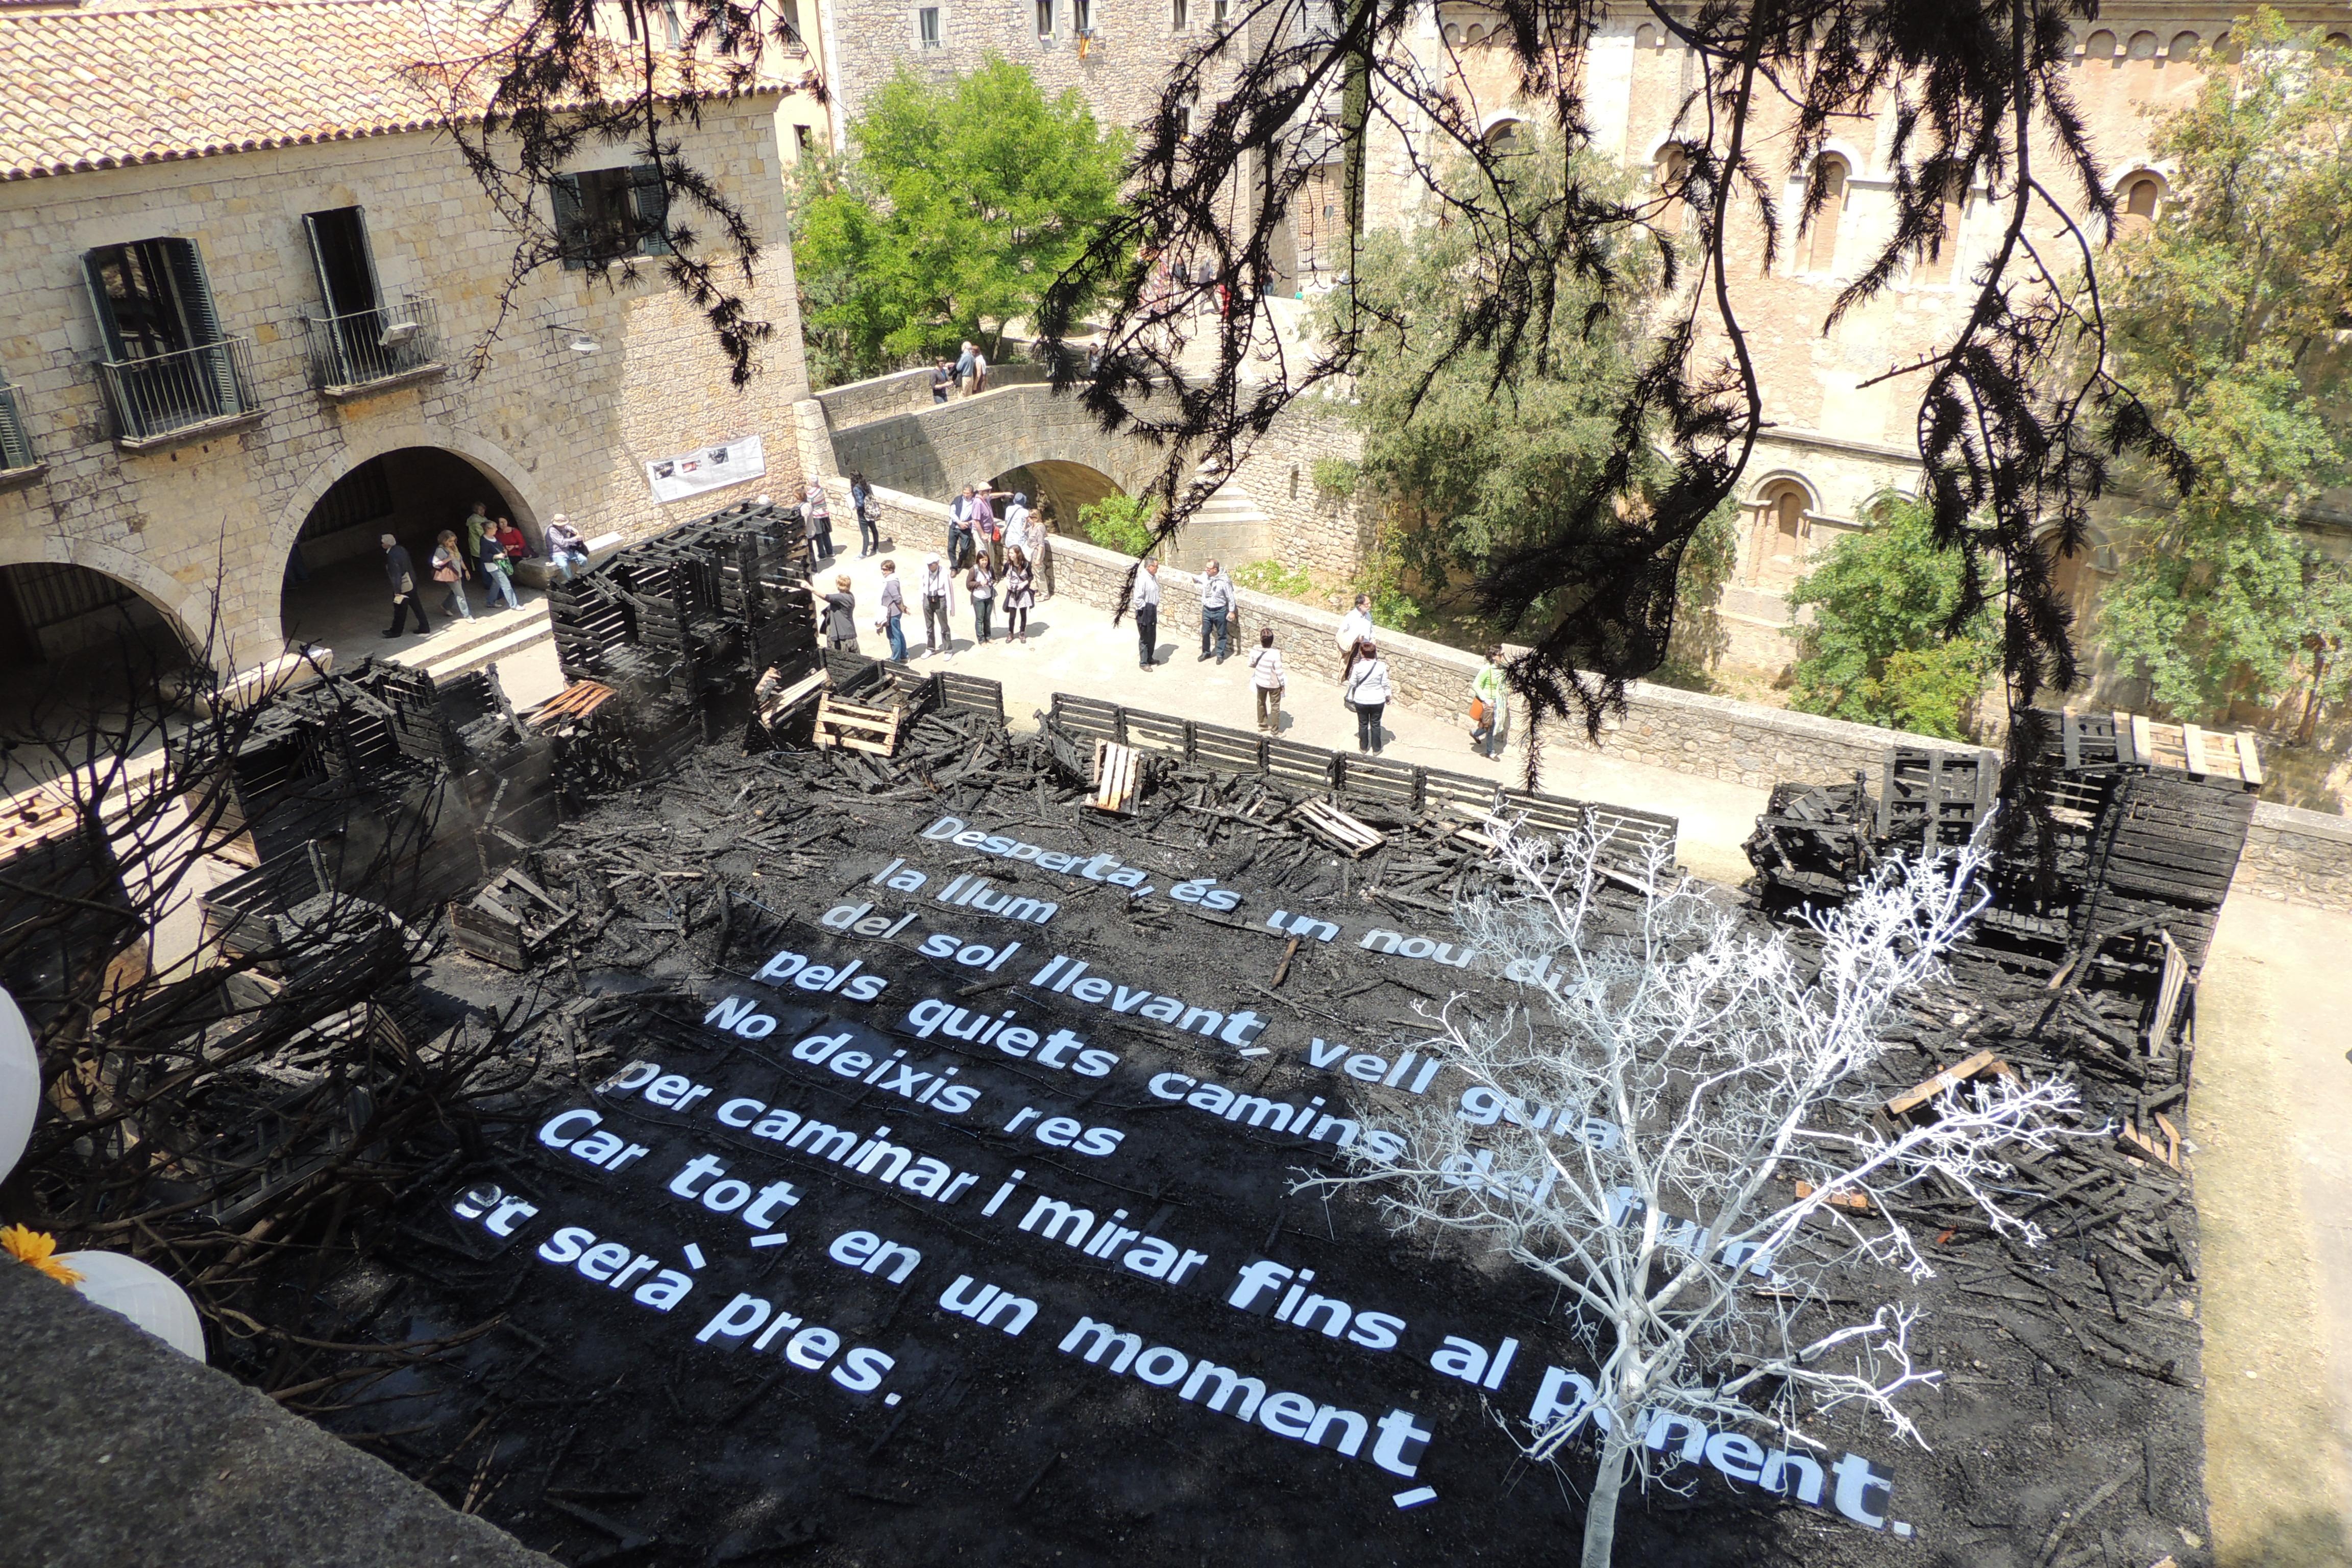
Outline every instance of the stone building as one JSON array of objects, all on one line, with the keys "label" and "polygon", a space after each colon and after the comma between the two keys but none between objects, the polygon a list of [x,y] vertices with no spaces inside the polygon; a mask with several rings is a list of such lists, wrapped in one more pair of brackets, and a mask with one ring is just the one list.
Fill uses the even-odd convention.
[{"label": "stone building", "polygon": [[[1742,478],[1740,562],[1725,605],[1733,662],[1775,668],[1789,658],[1787,589],[1828,542],[1864,525],[1875,498],[1911,491],[1918,476],[1912,405],[1896,386],[1864,384],[1948,339],[1970,305],[1969,274],[1997,239],[2001,217],[1980,189],[1954,195],[1946,247],[1826,334],[1822,327],[1834,296],[1891,229],[1890,111],[1846,124],[1811,169],[1796,170],[1778,194],[1781,227],[1774,267],[1733,279],[1735,301],[1760,370],[1769,429]],[[1032,62],[1048,86],[1077,86],[1107,123],[1136,124],[1155,111],[1170,63],[1200,39],[1203,20],[1223,19],[1215,0],[829,0],[829,74],[848,110],[903,58],[941,68],[968,68],[986,48]],[[2071,87],[2126,223],[2147,221],[2167,200],[2168,174],[2149,151],[2156,118],[2192,98],[2200,82],[2199,51],[2225,38],[2238,6],[2144,0],[2077,28]],[[1583,85],[1595,150],[1654,183],[1674,168],[1678,118],[1696,79],[1691,54],[1637,6],[1601,25],[1588,42]],[[1444,86],[1484,137],[1521,135],[1544,111],[1523,103],[1499,12],[1471,0],[1444,0],[1418,8],[1401,42],[1412,65]],[[1412,159],[1437,145],[1427,121],[1402,105],[1375,119],[1367,161],[1368,220],[1378,226],[1414,221],[1427,204]],[[1338,164],[1315,167],[1291,212],[1284,266],[1296,290],[1310,295],[1345,264]],[[2086,614],[2126,542],[2096,529],[2089,550],[2058,565],[2062,583]],[[2297,26],[2344,24],[2344,5],[2304,0],[2282,7]],[[1795,228],[1812,181],[1828,184],[1827,216],[1800,240]],[[1760,163],[1786,166],[1786,126],[1767,124]],[[1307,155],[1337,160],[1336,141],[1309,128],[1299,140]],[[1747,235],[1735,252],[1762,255],[1761,235]],[[1072,27],[1091,27],[1088,49],[1072,47]]]},{"label": "stone building", "polygon": [[[64,658],[131,618],[154,638],[242,668],[272,658],[334,592],[383,594],[377,535],[394,532],[423,567],[436,533],[484,500],[534,537],[560,511],[591,535],[638,535],[750,492],[792,489],[802,475],[793,405],[807,396],[779,176],[782,79],[703,98],[698,123],[674,125],[687,156],[744,208],[763,245],[749,292],[751,313],[775,325],[757,374],[740,389],[699,315],[667,283],[644,222],[663,195],[642,154],[621,145],[583,150],[562,182],[553,219],[563,259],[529,268],[509,290],[519,237],[460,158],[447,127],[479,110],[425,87],[487,50],[477,10],[438,0],[295,0],[283,3],[0,14],[0,213],[10,264],[0,276],[0,370],[8,450],[0,481],[0,659],[16,667]],[[656,501],[646,464],[725,445],[746,478],[681,502]],[[645,252],[635,281],[621,280],[622,251]],[[746,465],[752,438],[763,447],[764,473]]]}]

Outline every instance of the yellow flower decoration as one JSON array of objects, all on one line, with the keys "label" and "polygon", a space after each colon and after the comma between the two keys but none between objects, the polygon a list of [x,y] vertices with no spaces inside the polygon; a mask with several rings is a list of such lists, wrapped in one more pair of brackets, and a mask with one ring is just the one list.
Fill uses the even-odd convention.
[{"label": "yellow flower decoration", "polygon": [[22,1224],[0,1228],[0,1250],[63,1284],[70,1286],[79,1283],[83,1278],[80,1273],[52,1256],[57,1248],[54,1237],[47,1233],[35,1232]]}]

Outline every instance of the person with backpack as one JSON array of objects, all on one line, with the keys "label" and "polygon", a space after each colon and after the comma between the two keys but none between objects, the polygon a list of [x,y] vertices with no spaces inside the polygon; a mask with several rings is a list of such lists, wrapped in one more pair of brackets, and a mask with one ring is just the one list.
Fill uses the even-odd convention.
[{"label": "person with backpack", "polygon": [[502,544],[499,541],[496,529],[492,527],[484,532],[476,563],[485,585],[486,607],[494,607],[502,597],[507,608],[518,610],[521,607],[512,581],[512,565]]},{"label": "person with backpack", "polygon": [[1504,731],[1503,722],[1507,696],[1506,684],[1502,668],[1503,648],[1497,645],[1489,649],[1486,661],[1473,679],[1471,713],[1473,747],[1489,759],[1501,754]]},{"label": "person with backpack", "polygon": [[851,475],[850,495],[861,538],[861,559],[877,552],[881,547],[878,532],[878,508],[871,489],[861,471]]},{"label": "person with backpack", "polygon": [[1269,626],[1261,627],[1259,647],[1249,656],[1252,683],[1255,695],[1257,726],[1270,735],[1279,734],[1282,700],[1286,684],[1280,651],[1276,647],[1274,628]]},{"label": "person with backpack", "polygon": [[430,559],[429,567],[433,579],[448,589],[442,605],[444,613],[470,621],[473,617],[465,589],[465,580],[471,573],[453,531],[444,530],[437,538],[436,551]]},{"label": "person with backpack", "polygon": [[1361,639],[1350,662],[1343,693],[1347,704],[1357,715],[1360,752],[1378,755],[1383,743],[1382,716],[1392,693],[1388,668],[1370,637]]}]

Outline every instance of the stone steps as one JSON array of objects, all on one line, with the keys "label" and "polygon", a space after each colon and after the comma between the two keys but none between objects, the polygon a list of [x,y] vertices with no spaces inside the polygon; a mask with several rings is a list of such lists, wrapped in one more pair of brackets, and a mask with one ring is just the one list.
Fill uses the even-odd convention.
[{"label": "stone steps", "polygon": [[394,662],[419,668],[439,680],[476,671],[501,659],[509,658],[551,638],[552,629],[545,600],[526,604],[521,610],[477,611],[475,617],[387,657]]}]

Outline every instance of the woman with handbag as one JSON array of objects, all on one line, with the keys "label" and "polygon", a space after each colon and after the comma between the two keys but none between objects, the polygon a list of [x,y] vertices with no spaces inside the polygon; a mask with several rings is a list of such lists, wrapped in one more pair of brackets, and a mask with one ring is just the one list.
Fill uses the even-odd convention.
[{"label": "woman with handbag", "polygon": [[986,554],[976,554],[967,573],[966,587],[975,623],[975,643],[983,646],[990,641],[993,604],[996,591],[994,579]]},{"label": "woman with handbag", "polygon": [[1002,584],[1003,591],[1002,604],[1005,616],[1005,628],[1009,641],[1026,644],[1027,616],[1034,603],[1033,574],[1024,551],[1017,545],[1009,549]]},{"label": "woman with handbag", "polygon": [[1388,668],[1370,637],[1360,640],[1351,658],[1343,689],[1344,700],[1355,710],[1358,721],[1360,751],[1369,754],[1380,753],[1384,737],[1381,721],[1384,710],[1392,694]]},{"label": "woman with handbag", "polygon": [[453,531],[445,530],[438,536],[436,550],[429,562],[432,579],[449,590],[443,602],[444,612],[469,620],[473,617],[463,584],[468,569]]},{"label": "woman with handbag", "polygon": [[1503,648],[1498,646],[1489,648],[1486,662],[1473,679],[1470,711],[1474,749],[1488,758],[1498,756],[1502,749],[1506,689],[1502,668]]}]

